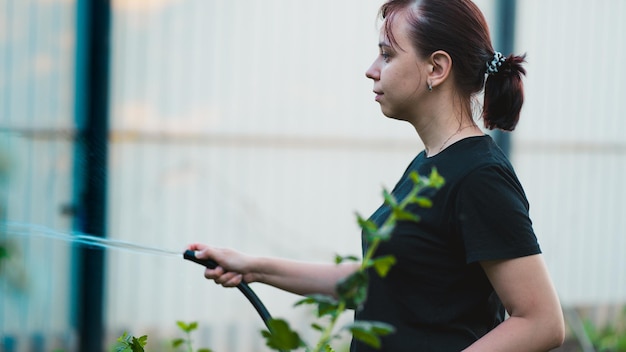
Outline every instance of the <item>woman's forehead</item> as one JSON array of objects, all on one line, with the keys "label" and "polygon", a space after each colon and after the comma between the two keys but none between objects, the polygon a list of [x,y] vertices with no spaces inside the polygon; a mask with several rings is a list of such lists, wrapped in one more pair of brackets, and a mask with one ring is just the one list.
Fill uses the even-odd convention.
[{"label": "woman's forehead", "polygon": [[409,31],[409,25],[407,19],[407,15],[403,13],[405,11],[395,11],[384,19],[380,29],[379,38],[380,44],[384,43],[388,46],[398,50],[406,51],[410,46],[410,40],[408,35]]}]

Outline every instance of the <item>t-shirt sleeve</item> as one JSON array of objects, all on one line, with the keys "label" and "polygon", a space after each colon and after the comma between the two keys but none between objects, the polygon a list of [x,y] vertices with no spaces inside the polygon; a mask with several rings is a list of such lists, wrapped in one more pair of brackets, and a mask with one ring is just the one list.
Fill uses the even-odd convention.
[{"label": "t-shirt sleeve", "polygon": [[460,185],[456,205],[456,215],[466,253],[466,262],[469,263],[486,260],[508,259],[542,253],[533,230],[529,214],[529,205],[522,187],[513,171],[500,165],[481,167],[469,174]]}]

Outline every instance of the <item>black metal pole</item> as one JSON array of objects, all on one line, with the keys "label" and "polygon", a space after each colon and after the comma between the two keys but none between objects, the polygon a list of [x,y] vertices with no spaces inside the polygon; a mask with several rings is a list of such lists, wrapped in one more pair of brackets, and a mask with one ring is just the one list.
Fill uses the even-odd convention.
[{"label": "black metal pole", "polygon": [[[516,16],[516,0],[495,0],[496,10],[496,19],[495,26],[496,30],[494,34],[495,39],[494,43],[496,51],[499,51],[506,55],[514,52]],[[511,138],[510,133],[498,130],[495,130],[493,136],[495,141],[507,156],[509,156],[511,151]]]},{"label": "black metal pole", "polygon": [[[75,108],[77,133],[74,167],[74,198],[75,210],[74,229],[80,232],[106,238],[106,231],[108,138],[109,130],[108,111],[109,67],[110,0],[78,0],[76,15],[77,20]],[[78,351],[103,351],[104,318],[103,314],[104,272],[105,251],[101,249],[80,247],[76,249],[74,260],[74,276],[77,287],[73,297],[75,306],[74,320],[79,339]]]}]

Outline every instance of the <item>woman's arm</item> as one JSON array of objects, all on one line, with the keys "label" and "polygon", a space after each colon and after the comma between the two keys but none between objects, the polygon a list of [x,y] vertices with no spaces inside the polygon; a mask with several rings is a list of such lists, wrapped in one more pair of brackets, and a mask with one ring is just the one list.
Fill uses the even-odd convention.
[{"label": "woman's arm", "polygon": [[564,337],[564,321],[559,300],[541,255],[534,255],[515,259],[480,262],[483,268],[510,317],[497,327],[470,346],[464,351],[505,351],[509,352],[518,351],[547,351],[562,345]]},{"label": "woman's arm", "polygon": [[335,286],[338,281],[354,272],[358,269],[359,264],[353,263],[336,265],[331,263],[312,263],[276,258],[251,256],[229,249],[212,247],[201,244],[192,244],[187,248],[196,252],[196,257],[200,259],[212,259],[220,265],[214,269],[205,269],[205,277],[214,281],[226,287],[233,287],[237,285],[243,280],[248,283],[257,282],[264,283],[289,292],[301,295],[305,295],[317,293],[336,296]]}]

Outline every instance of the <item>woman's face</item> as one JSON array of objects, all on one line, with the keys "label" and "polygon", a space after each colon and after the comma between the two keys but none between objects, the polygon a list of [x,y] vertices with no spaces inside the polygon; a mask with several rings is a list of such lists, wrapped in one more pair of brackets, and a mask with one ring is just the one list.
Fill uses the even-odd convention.
[{"label": "woman's face", "polygon": [[366,76],[374,81],[375,100],[380,104],[382,112],[385,116],[402,120],[412,121],[419,113],[420,102],[427,91],[426,73],[424,61],[419,57],[410,41],[408,34],[409,27],[403,11],[392,17],[392,30],[396,43],[391,43],[383,25],[381,29],[379,46],[380,52],[376,59],[366,72]]}]

